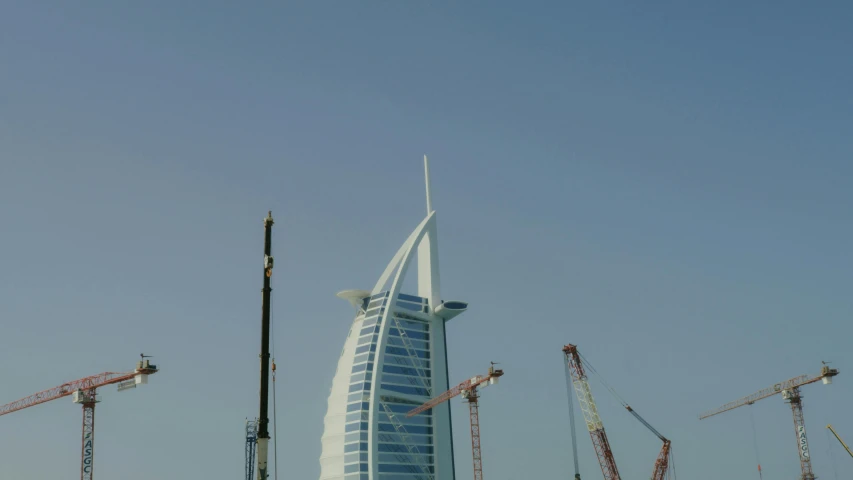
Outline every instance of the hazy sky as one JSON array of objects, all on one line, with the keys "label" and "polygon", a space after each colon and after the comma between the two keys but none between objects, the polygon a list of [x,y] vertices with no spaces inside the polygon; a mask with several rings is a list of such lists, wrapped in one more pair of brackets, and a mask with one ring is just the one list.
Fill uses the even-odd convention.
[{"label": "hazy sky", "polygon": [[[825,480],[848,477],[853,463],[823,428],[830,422],[853,443],[851,326],[853,155],[853,9],[848,2],[598,2],[418,1],[232,2],[214,1],[77,2],[0,0],[0,404],[99,371],[129,371],[143,351],[163,369],[143,388],[121,393],[107,387],[97,408],[95,470],[98,478],[235,480],[243,476],[244,418],[257,415],[263,217],[270,208],[275,218],[273,291],[281,479],[316,480],[327,395],[353,311],[335,292],[372,286],[395,251],[424,215],[422,154],[430,155],[439,231],[443,297],[471,302],[469,311],[448,324],[451,383],[485,372],[492,360],[507,371],[499,387],[483,392],[481,412],[485,474],[490,480],[570,479],[572,470],[561,346],[572,341],[631,405],[673,441],[677,472],[683,479],[757,478],[749,408],[699,422],[696,414],[796,375],[818,372],[824,359],[842,371],[834,385],[803,388],[815,473]],[[79,469],[81,408],[65,398],[0,418],[0,477],[27,480],[73,478]],[[661,444],[596,383],[592,384],[619,465],[625,479],[647,478]],[[795,478],[800,470],[789,408],[776,396],[752,406],[765,479]],[[458,480],[472,475],[466,405],[453,400]],[[587,434],[578,431],[583,478],[601,478]]]}]

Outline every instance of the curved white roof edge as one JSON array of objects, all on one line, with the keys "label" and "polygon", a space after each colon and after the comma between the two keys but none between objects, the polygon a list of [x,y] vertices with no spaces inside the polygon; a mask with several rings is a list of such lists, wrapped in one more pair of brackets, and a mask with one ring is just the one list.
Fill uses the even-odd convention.
[{"label": "curved white roof edge", "polygon": [[[381,293],[395,269],[397,273],[394,278],[394,285],[405,276],[405,272],[414,256],[415,247],[419,247],[423,240],[429,241],[430,247],[436,244],[434,231],[436,223],[435,219],[436,215],[434,211],[420,223],[410,235],[391,260],[373,288],[372,294]],[[418,268],[422,270],[432,271],[437,279],[438,259],[428,254],[425,259],[419,254]],[[429,295],[423,295],[419,281],[418,295],[431,299]]]},{"label": "curved white roof edge", "polygon": [[336,296],[343,299],[347,300],[351,303],[354,308],[358,309],[362,304],[364,298],[371,296],[371,292],[366,290],[354,289],[349,289],[337,293]]},{"label": "curved white roof edge", "polygon": [[468,307],[468,303],[466,302],[452,300],[443,302],[435,308],[434,313],[446,321],[451,319],[466,311]]}]

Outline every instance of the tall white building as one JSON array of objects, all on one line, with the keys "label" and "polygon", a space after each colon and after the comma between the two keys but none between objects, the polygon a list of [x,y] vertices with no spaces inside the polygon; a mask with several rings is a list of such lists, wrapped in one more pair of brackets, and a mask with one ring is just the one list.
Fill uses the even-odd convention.
[{"label": "tall white building", "polygon": [[[442,301],[439,292],[436,214],[431,207],[428,163],[425,156],[427,214],[396,253],[371,291],[350,289],[337,295],[348,300],[357,310],[339,360],[329,396],[322,443],[320,480],[454,480],[454,464],[449,401],[411,418],[406,418],[407,412],[449,389],[446,348],[445,322],[468,309],[466,302]],[[417,259],[417,296],[400,292],[409,267]]]}]

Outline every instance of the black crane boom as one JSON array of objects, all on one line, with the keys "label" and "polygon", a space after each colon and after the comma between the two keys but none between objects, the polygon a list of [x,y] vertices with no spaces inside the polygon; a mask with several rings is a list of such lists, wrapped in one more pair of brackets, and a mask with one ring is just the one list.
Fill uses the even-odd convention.
[{"label": "black crane boom", "polygon": [[270,341],[270,304],[271,290],[270,283],[273,266],[273,258],[271,254],[271,235],[274,222],[270,211],[264,221],[265,236],[264,245],[264,257],[262,303],[262,317],[260,367],[260,390],[259,394],[260,400],[257,437],[258,446],[257,451],[258,471],[257,480],[266,480],[268,476],[267,472],[268,442],[270,437],[268,426],[269,422],[268,409],[269,387]]}]

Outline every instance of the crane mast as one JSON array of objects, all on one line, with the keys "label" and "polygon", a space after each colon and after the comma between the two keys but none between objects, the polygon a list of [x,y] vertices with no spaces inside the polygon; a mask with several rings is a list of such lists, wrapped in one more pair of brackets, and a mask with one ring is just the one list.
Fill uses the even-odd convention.
[{"label": "crane mast", "polygon": [[791,405],[801,467],[801,480],[815,480],[815,476],[812,467],[805,426],[800,387],[821,381],[825,384],[831,384],[833,376],[838,375],[839,371],[824,365],[818,375],[802,375],[776,384],[707,412],[699,415],[700,420],[746,405],[750,405],[759,400],[781,393],[785,401]]},{"label": "crane mast", "polygon": [[791,389],[783,391],[783,399],[791,405],[795,429],[797,436],[798,451],[801,466],[802,480],[814,480],[815,476],[813,472],[807,438],[801,396],[799,391],[799,387],[792,387]]},{"label": "crane mast", "polygon": [[615,461],[603,424],[598,413],[585,370],[576,346],[570,344],[563,347],[565,359],[571,373],[572,381],[578,400],[583,415],[605,480],[621,480]]},{"label": "crane mast", "polygon": [[271,254],[271,237],[273,221],[270,211],[264,221],[265,236],[264,247],[263,281],[262,300],[262,330],[260,364],[260,396],[259,417],[257,421],[257,480],[266,480],[268,476],[268,444],[270,436],[268,426],[269,422],[268,411],[269,386],[270,340],[270,303],[271,291],[270,282],[273,266],[273,258]]},{"label": "crane mast", "polygon": [[479,396],[477,392],[477,388],[473,387],[468,393],[467,400],[469,407],[469,413],[472,449],[473,473],[474,480],[482,480],[483,476],[482,469],[482,460],[479,423],[478,402]]}]

